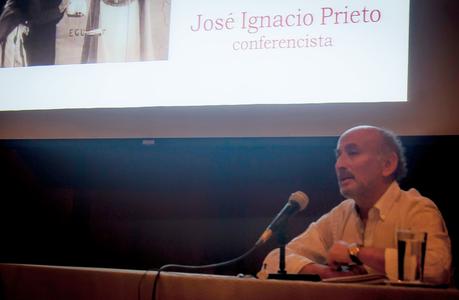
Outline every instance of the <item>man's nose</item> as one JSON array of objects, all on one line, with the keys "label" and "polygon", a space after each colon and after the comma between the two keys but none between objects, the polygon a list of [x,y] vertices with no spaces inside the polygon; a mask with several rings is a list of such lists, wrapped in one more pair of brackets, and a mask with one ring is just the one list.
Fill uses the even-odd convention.
[{"label": "man's nose", "polygon": [[336,158],[335,167],[335,169],[338,170],[344,168],[345,168],[346,164],[346,160],[344,156],[346,155],[341,155]]}]

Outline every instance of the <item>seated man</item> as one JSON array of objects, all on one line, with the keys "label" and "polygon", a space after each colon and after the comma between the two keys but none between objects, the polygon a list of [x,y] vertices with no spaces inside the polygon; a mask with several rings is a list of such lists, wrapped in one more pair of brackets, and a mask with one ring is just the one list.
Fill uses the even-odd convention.
[{"label": "seated man", "polygon": [[[307,230],[286,245],[286,269],[288,273],[315,273],[324,278],[351,275],[363,272],[386,274],[390,278],[396,278],[397,247],[395,233],[397,229],[408,229],[427,232],[428,236],[424,273],[424,281],[440,284],[448,283],[450,278],[451,250],[450,241],[444,221],[438,209],[434,203],[414,189],[406,191],[401,190],[397,182],[406,174],[406,165],[401,143],[395,135],[385,129],[369,126],[358,126],[345,131],[338,140],[335,168],[341,194],[348,199],[342,202],[315,222],[311,223]],[[276,273],[278,269],[278,252],[277,248],[265,258],[262,270],[257,274],[262,279],[269,273]],[[346,271],[341,271],[343,266],[352,266]],[[352,267],[362,263],[364,268]]]}]

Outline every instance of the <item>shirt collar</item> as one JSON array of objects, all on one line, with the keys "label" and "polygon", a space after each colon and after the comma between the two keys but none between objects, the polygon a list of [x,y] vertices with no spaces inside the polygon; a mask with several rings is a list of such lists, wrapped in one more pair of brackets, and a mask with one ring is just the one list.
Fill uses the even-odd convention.
[{"label": "shirt collar", "polygon": [[386,191],[376,203],[373,208],[375,208],[379,213],[380,218],[383,220],[386,218],[392,206],[401,193],[401,189],[396,181],[393,181]]},{"label": "shirt collar", "polygon": [[[373,207],[372,210],[374,209],[378,213],[380,218],[384,221],[388,214],[393,204],[399,196],[401,191],[400,187],[396,181],[393,181],[390,185],[386,191],[378,200]],[[358,216],[359,214],[359,208],[354,201],[354,209]]]}]

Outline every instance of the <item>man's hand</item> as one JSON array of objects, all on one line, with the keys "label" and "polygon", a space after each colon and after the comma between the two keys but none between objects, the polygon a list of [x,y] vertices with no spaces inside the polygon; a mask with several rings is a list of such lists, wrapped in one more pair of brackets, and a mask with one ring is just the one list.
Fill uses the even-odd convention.
[{"label": "man's hand", "polygon": [[349,276],[362,274],[366,274],[366,270],[360,266],[352,266],[348,268],[344,271],[334,269],[328,266],[314,263],[310,263],[312,264],[305,265],[300,271],[301,274],[317,274],[323,279],[337,277]]},{"label": "man's hand", "polygon": [[[358,257],[361,262],[367,266],[371,267],[374,270],[383,274],[385,274],[385,248],[361,247],[359,252]],[[327,261],[328,265],[334,269],[337,270],[341,268],[341,266],[345,266],[350,265],[352,261],[349,255],[349,250],[350,244],[343,241],[338,241],[331,247],[328,254]]]},{"label": "man's hand", "polygon": [[350,244],[343,241],[338,241],[333,244],[334,245],[330,248],[327,259],[328,265],[332,268],[336,270],[337,270],[342,267],[340,266],[346,265],[346,266],[352,263],[352,261],[349,255],[349,248]]}]

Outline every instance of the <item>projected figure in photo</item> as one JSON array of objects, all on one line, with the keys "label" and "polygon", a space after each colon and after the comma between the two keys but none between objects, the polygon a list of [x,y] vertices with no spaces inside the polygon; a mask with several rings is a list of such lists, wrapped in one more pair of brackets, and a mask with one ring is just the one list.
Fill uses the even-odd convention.
[{"label": "projected figure in photo", "polygon": [[55,63],[55,57],[56,25],[62,17],[68,1],[56,0],[7,0],[2,2],[2,11],[0,17],[0,23],[1,67],[12,67],[32,65],[47,65]]},{"label": "projected figure in photo", "polygon": [[169,0],[91,0],[90,3],[85,36],[82,53],[82,63],[121,62],[127,62],[163,59],[167,58],[167,45],[168,38],[163,35],[168,34]]},{"label": "projected figure in photo", "polygon": [[43,65],[142,61],[167,59],[168,55],[170,0],[0,0],[0,67],[13,67]]},{"label": "projected figure in photo", "polygon": [[12,1],[2,1],[0,9],[0,66],[3,67],[27,66],[27,57],[24,45],[24,39],[28,33],[28,29],[25,25],[24,10],[19,7],[18,4]]}]

